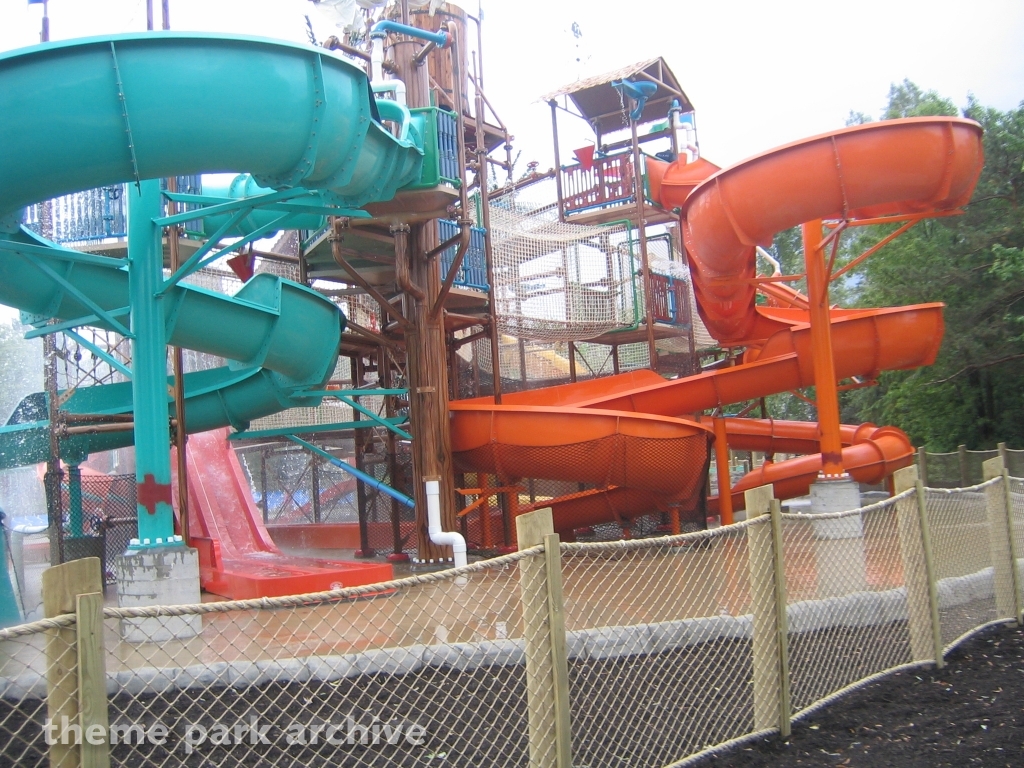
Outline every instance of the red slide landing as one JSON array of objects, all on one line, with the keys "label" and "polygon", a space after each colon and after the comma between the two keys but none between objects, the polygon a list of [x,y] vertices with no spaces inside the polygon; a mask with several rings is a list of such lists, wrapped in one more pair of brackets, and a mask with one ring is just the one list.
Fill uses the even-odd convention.
[{"label": "red slide landing", "polygon": [[[386,581],[392,578],[392,567],[388,564],[325,560],[284,555],[272,541],[253,500],[245,474],[227,438],[227,429],[220,429],[189,436],[187,453],[190,544],[199,551],[201,585],[204,590],[233,599],[243,599],[301,594]],[[178,510],[177,486],[175,477],[175,509]]]}]

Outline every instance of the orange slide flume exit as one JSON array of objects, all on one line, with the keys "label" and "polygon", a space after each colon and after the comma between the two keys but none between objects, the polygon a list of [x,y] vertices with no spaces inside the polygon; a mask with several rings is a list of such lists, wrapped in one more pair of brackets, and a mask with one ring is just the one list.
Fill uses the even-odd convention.
[{"label": "orange slide flume exit", "polygon": [[[552,506],[557,531],[678,507],[691,510],[704,483],[706,444],[714,437],[711,429],[694,418],[698,412],[815,384],[806,299],[790,289],[768,284],[769,305],[756,305],[756,246],[769,246],[776,233],[819,218],[843,222],[954,211],[969,201],[982,167],[981,128],[972,121],[943,117],[905,119],[853,127],[787,145],[720,171],[694,187],[694,169],[682,162],[660,165],[648,158],[653,192],[664,209],[679,208],[699,313],[709,331],[723,345],[746,349],[738,365],[671,381],[648,370],[504,396],[499,406],[489,397],[451,403],[455,460],[464,470],[494,473],[510,481],[524,476],[594,483],[598,489],[543,503]],[[930,304],[898,308],[832,310],[831,334],[837,380],[876,376],[883,370],[911,369],[933,363],[943,336],[942,305]],[[741,507],[743,489],[772,482],[780,499],[805,494],[821,468],[817,424],[729,418],[726,428],[732,448],[809,454],[757,469],[734,488],[734,502]],[[875,483],[912,461],[913,448],[898,428],[843,427],[842,465],[859,481]]]}]

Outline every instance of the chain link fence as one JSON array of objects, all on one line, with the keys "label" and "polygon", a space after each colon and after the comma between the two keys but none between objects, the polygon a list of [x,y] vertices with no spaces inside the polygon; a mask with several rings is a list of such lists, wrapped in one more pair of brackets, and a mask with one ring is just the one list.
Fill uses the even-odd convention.
[{"label": "chain link fence", "polygon": [[993,567],[985,489],[981,485],[970,488],[953,490],[931,489],[926,490],[926,506],[929,523],[935,576],[938,581],[938,605],[942,643],[947,647],[975,627],[997,618],[993,580]]},{"label": "chain link fence", "polygon": [[574,765],[613,765],[612,757],[625,764],[657,766],[752,729],[754,724],[751,688],[752,658],[747,530],[753,524],[746,523],[713,532],[661,539],[563,545],[569,684]]},{"label": "chain link fence", "polygon": [[[924,489],[912,467],[896,474],[896,496],[860,509],[827,515],[785,514],[766,487],[747,492],[748,520],[733,526],[664,538],[557,544],[546,509],[516,518],[519,553],[450,570],[369,586],[287,598],[132,609],[106,608],[91,635],[81,595],[78,611],[0,631],[0,760],[21,766],[80,765],[86,749],[46,744],[45,725],[67,712],[70,725],[101,722],[110,734],[109,763],[116,766],[344,765],[349,766],[506,766],[681,765],[741,740],[787,729],[837,696],[893,669],[936,663],[978,627],[1020,619],[1023,600],[1020,550],[1024,540],[1024,480],[1007,478],[998,459],[983,466],[987,481],[961,490]],[[95,687],[97,663],[105,718],[77,709]]]},{"label": "chain link fence", "polygon": [[64,524],[60,540],[61,562],[92,556],[100,557],[106,583],[113,583],[112,563],[116,557],[124,553],[132,539],[138,537],[138,528],[135,475],[84,475],[80,479],[81,516],[72,512],[70,487],[65,472],[65,481],[62,485],[63,496]]}]

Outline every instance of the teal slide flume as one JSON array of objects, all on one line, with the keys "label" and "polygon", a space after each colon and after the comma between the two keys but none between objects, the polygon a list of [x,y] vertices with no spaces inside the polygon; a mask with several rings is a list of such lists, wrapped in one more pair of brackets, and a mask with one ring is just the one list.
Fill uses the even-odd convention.
[{"label": "teal slide flume", "polygon": [[413,139],[399,140],[383,127],[364,72],[325,49],[255,38],[171,33],[141,33],[46,44],[0,55],[0,217],[7,216],[6,230],[14,233],[22,207],[63,194],[127,181],[216,172],[250,173],[261,186],[275,189],[300,188],[323,191],[329,201],[352,207],[392,198],[399,188],[418,180],[423,154]]},{"label": "teal slide flume", "polygon": [[[257,38],[149,32],[49,44],[0,55],[0,303],[20,309],[37,321],[49,318],[114,329],[110,319],[128,325],[128,274],[122,261],[65,250],[21,227],[22,209],[29,204],[89,188],[155,178],[218,172],[249,173],[262,188],[314,191],[318,205],[356,207],[386,199],[420,179],[423,156],[421,132],[401,124],[397,139],[383,126],[365,73],[327,50]],[[321,388],[334,369],[345,318],[332,302],[303,285],[262,273],[249,281],[232,297],[180,283],[167,290],[162,301],[168,343],[234,360],[228,367],[186,375],[186,421],[190,433],[229,425],[243,429],[249,421],[290,407],[319,405],[319,398],[302,395]],[[0,431],[0,468],[39,462],[48,456],[46,421],[23,413]],[[72,413],[111,414],[132,411],[130,383],[77,389],[62,407]],[[132,432],[66,436],[62,448],[66,456],[79,456],[132,443]],[[386,114],[400,122],[406,112]]]}]

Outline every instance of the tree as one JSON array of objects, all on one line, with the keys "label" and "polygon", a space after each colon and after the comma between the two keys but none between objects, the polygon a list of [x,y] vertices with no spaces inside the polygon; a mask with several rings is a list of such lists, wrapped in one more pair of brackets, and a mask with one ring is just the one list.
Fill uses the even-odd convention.
[{"label": "tree", "polygon": [[[958,110],[952,101],[942,97],[933,90],[924,92],[915,84],[908,79],[899,84],[891,84],[888,96],[888,105],[883,114],[882,120],[910,117],[942,115],[953,116],[958,115]],[[851,110],[851,116],[855,115]]]},{"label": "tree", "polygon": [[[980,122],[984,129],[985,165],[975,193],[962,216],[929,220],[921,223],[870,258],[860,270],[854,298],[860,306],[892,306],[935,301],[945,302],[946,333],[936,363],[929,369],[882,374],[878,388],[851,393],[844,398],[844,416],[902,426],[916,442],[934,450],[952,450],[961,442],[973,448],[989,448],[1001,441],[1024,447],[1024,240],[1024,219],[1020,203],[1024,200],[1024,104],[1008,113],[984,107],[971,97],[963,115]],[[884,118],[956,113],[951,102],[906,80],[891,87]],[[861,233],[858,246],[865,247],[892,231],[892,226]]]}]

